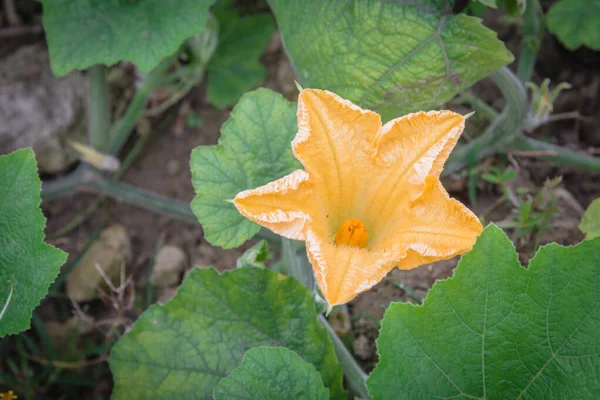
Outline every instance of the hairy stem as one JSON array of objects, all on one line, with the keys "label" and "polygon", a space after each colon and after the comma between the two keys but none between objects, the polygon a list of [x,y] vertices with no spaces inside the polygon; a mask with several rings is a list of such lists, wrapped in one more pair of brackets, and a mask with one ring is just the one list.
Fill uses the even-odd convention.
[{"label": "hairy stem", "polygon": [[63,177],[42,182],[41,200],[46,201],[56,199],[68,196],[77,191],[78,187],[89,167],[85,165],[81,164],[73,171]]},{"label": "hairy stem", "polygon": [[334,350],[343,370],[349,386],[353,393],[361,397],[363,400],[367,400],[371,399],[366,384],[367,376],[350,353],[342,341],[337,335],[325,317],[321,315],[318,316],[319,321],[326,330],[332,341],[334,346]]},{"label": "hairy stem", "polygon": [[564,147],[531,138],[525,136],[521,136],[514,144],[513,148],[519,150],[535,152],[540,152],[539,157],[550,160],[563,165],[580,168],[593,172],[600,173],[600,157],[595,157],[582,152],[568,149]]},{"label": "hairy stem", "polygon": [[315,288],[315,281],[313,272],[310,264],[304,255],[299,255],[294,241],[281,237],[282,257],[288,271],[288,275],[296,279],[311,290],[314,294]]},{"label": "hairy stem", "polygon": [[506,102],[502,113],[491,123],[483,134],[465,145],[459,147],[452,152],[443,172],[444,176],[453,173],[467,165],[468,160],[478,161],[484,157],[505,151],[508,147],[520,134],[526,115],[527,99],[524,87],[518,79],[506,66],[493,73],[490,77],[501,90]]},{"label": "hairy stem", "polygon": [[88,110],[89,114],[88,121],[88,132],[89,144],[95,149],[102,152],[107,151],[109,140],[109,131],[111,123],[111,112],[109,90],[107,79],[107,68],[103,65],[94,65],[88,71],[89,92],[88,97]]},{"label": "hairy stem", "polygon": [[197,223],[196,217],[191,210],[188,204],[186,203],[153,193],[149,191],[96,174],[94,178],[89,181],[82,184],[84,188],[88,188],[93,191],[103,195],[157,212],[174,218],[193,223]]}]

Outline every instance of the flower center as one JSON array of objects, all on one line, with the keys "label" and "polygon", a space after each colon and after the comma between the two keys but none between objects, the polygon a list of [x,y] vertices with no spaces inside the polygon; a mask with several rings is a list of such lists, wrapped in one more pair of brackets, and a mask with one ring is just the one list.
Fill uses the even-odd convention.
[{"label": "flower center", "polygon": [[365,224],[358,219],[345,220],[337,232],[335,238],[336,245],[344,245],[352,247],[365,248],[368,240],[368,235]]}]

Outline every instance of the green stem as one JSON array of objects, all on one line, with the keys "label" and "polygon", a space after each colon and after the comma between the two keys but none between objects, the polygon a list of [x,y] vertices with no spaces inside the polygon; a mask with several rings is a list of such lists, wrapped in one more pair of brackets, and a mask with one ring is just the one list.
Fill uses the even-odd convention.
[{"label": "green stem", "polygon": [[326,330],[334,346],[334,350],[343,370],[349,386],[353,393],[365,400],[371,399],[366,384],[367,376],[350,353],[342,341],[337,335],[325,317],[319,315],[318,317],[319,321]]},{"label": "green stem", "polygon": [[94,65],[88,71],[89,92],[88,97],[88,110],[89,114],[88,123],[88,130],[89,144],[95,149],[102,152],[108,148],[109,137],[108,135],[111,123],[111,112],[109,90],[107,79],[107,68],[103,65]]},{"label": "green stem", "polygon": [[526,9],[523,18],[524,22],[523,31],[523,36],[520,45],[520,52],[518,64],[517,75],[523,83],[530,81],[532,76],[535,64],[537,53],[539,49],[542,35],[542,25],[540,19],[540,7],[537,0],[526,0]]},{"label": "green stem", "polygon": [[84,165],[79,165],[76,169],[64,177],[59,178],[43,182],[41,196],[43,201],[46,201],[61,198],[68,196],[77,191],[78,187],[87,171],[88,167]]},{"label": "green stem", "polygon": [[94,178],[82,184],[93,191],[103,195],[157,212],[174,218],[193,223],[197,223],[197,219],[190,208],[189,204],[150,192],[149,191],[96,174]]},{"label": "green stem", "polygon": [[475,161],[487,156],[502,152],[519,136],[526,116],[527,102],[526,92],[522,84],[518,79],[507,67],[503,67],[489,76],[500,89],[505,99],[505,106],[501,114],[491,123],[483,134],[465,145],[459,147],[451,153],[442,174],[448,175],[466,166],[473,154],[476,154]]},{"label": "green stem", "polygon": [[546,153],[538,155],[539,157],[550,160],[560,164],[580,168],[600,174],[600,157],[595,157],[584,153],[580,151],[571,150],[564,147],[531,138],[521,135],[512,147],[516,150],[528,151]]},{"label": "green stem", "polygon": [[139,117],[143,114],[145,106],[153,90],[161,84],[169,68],[175,60],[175,56],[173,55],[162,60],[160,64],[151,72],[147,78],[137,90],[134,96],[124,114],[112,127],[109,134],[110,140],[109,153],[113,155],[117,155],[127,141],[132,130],[134,128]]},{"label": "green stem", "polygon": [[284,263],[287,267],[288,275],[294,278],[310,289],[313,293],[315,290],[315,280],[312,268],[304,255],[299,255],[294,241],[282,237],[281,240],[282,252],[282,256]]}]

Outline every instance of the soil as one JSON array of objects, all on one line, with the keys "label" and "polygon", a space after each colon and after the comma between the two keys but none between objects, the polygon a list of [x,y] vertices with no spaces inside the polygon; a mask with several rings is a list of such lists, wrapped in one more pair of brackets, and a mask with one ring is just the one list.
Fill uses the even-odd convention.
[{"label": "soil", "polygon": [[[225,250],[211,245],[204,240],[201,226],[171,219],[133,206],[106,199],[95,213],[72,232],[49,241],[68,252],[72,261],[82,251],[101,223],[107,226],[115,222],[125,226],[132,243],[134,281],[138,290],[143,290],[156,249],[161,243],[179,246],[186,252],[190,267],[212,265],[221,270],[232,268],[243,249]],[[146,145],[124,177],[125,182],[189,203],[194,196],[188,164],[191,150],[198,146],[218,143],[220,125],[228,118],[229,110],[216,110],[207,102],[205,86],[193,89],[184,101],[203,119],[204,125],[198,128],[183,127],[178,123],[162,126],[160,118],[151,122],[155,137]],[[456,258],[406,271],[394,270],[376,287],[360,295],[347,306],[351,323],[352,348],[368,373],[378,362],[374,343],[384,311],[391,302],[422,300],[436,280],[450,277],[457,263]],[[577,227],[583,211],[595,197],[600,197],[600,180],[597,175],[555,165],[548,161],[530,157],[514,156],[508,161],[518,172],[518,185],[536,193],[548,178],[563,176],[559,197],[560,216],[553,219],[551,228],[542,237],[542,244],[554,241],[567,245],[579,242],[584,237]],[[597,117],[600,104],[600,72],[596,67],[599,54],[590,51],[568,52],[551,35],[545,35],[533,79],[539,84],[547,76],[554,83],[567,80],[574,87],[561,95],[555,105],[555,113],[578,110],[583,115]],[[530,134],[575,149],[597,151],[600,144],[600,125],[596,119],[591,122],[571,120],[549,124]],[[444,182],[451,195],[466,203],[478,215],[486,213],[486,221],[505,221],[513,210],[507,202],[488,212],[501,194],[491,186],[479,184],[476,205],[469,202],[466,178],[454,176]],[[264,85],[280,92],[290,99],[295,96],[294,75],[281,45],[279,35],[275,34],[263,59],[268,69],[268,77]],[[43,209],[48,219],[46,233],[52,235],[86,209],[97,198],[91,193],[78,193],[69,197],[44,203]],[[498,13],[487,12],[484,23],[493,28],[514,54],[518,55],[519,35],[514,26],[504,26],[498,23]],[[502,105],[499,93],[485,80],[471,89],[499,110]],[[107,396],[110,392],[110,377],[104,374],[99,385],[84,395]],[[43,319],[61,318],[53,298],[39,309]],[[535,250],[518,240],[517,247],[524,265]],[[112,313],[107,303],[95,302],[88,308],[92,314]],[[507,162],[494,157],[483,164],[488,166]],[[179,105],[168,114],[176,120]],[[93,307],[105,307],[101,313]],[[31,35],[27,35],[27,43],[31,42]],[[483,127],[475,123],[476,130]]]}]

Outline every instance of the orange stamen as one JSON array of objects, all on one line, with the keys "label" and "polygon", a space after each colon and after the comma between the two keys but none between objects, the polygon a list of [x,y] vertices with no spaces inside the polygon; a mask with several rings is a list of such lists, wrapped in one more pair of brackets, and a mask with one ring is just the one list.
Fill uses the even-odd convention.
[{"label": "orange stamen", "polygon": [[337,232],[335,238],[336,245],[344,245],[352,247],[365,248],[368,240],[368,235],[365,224],[358,219],[345,220]]}]

